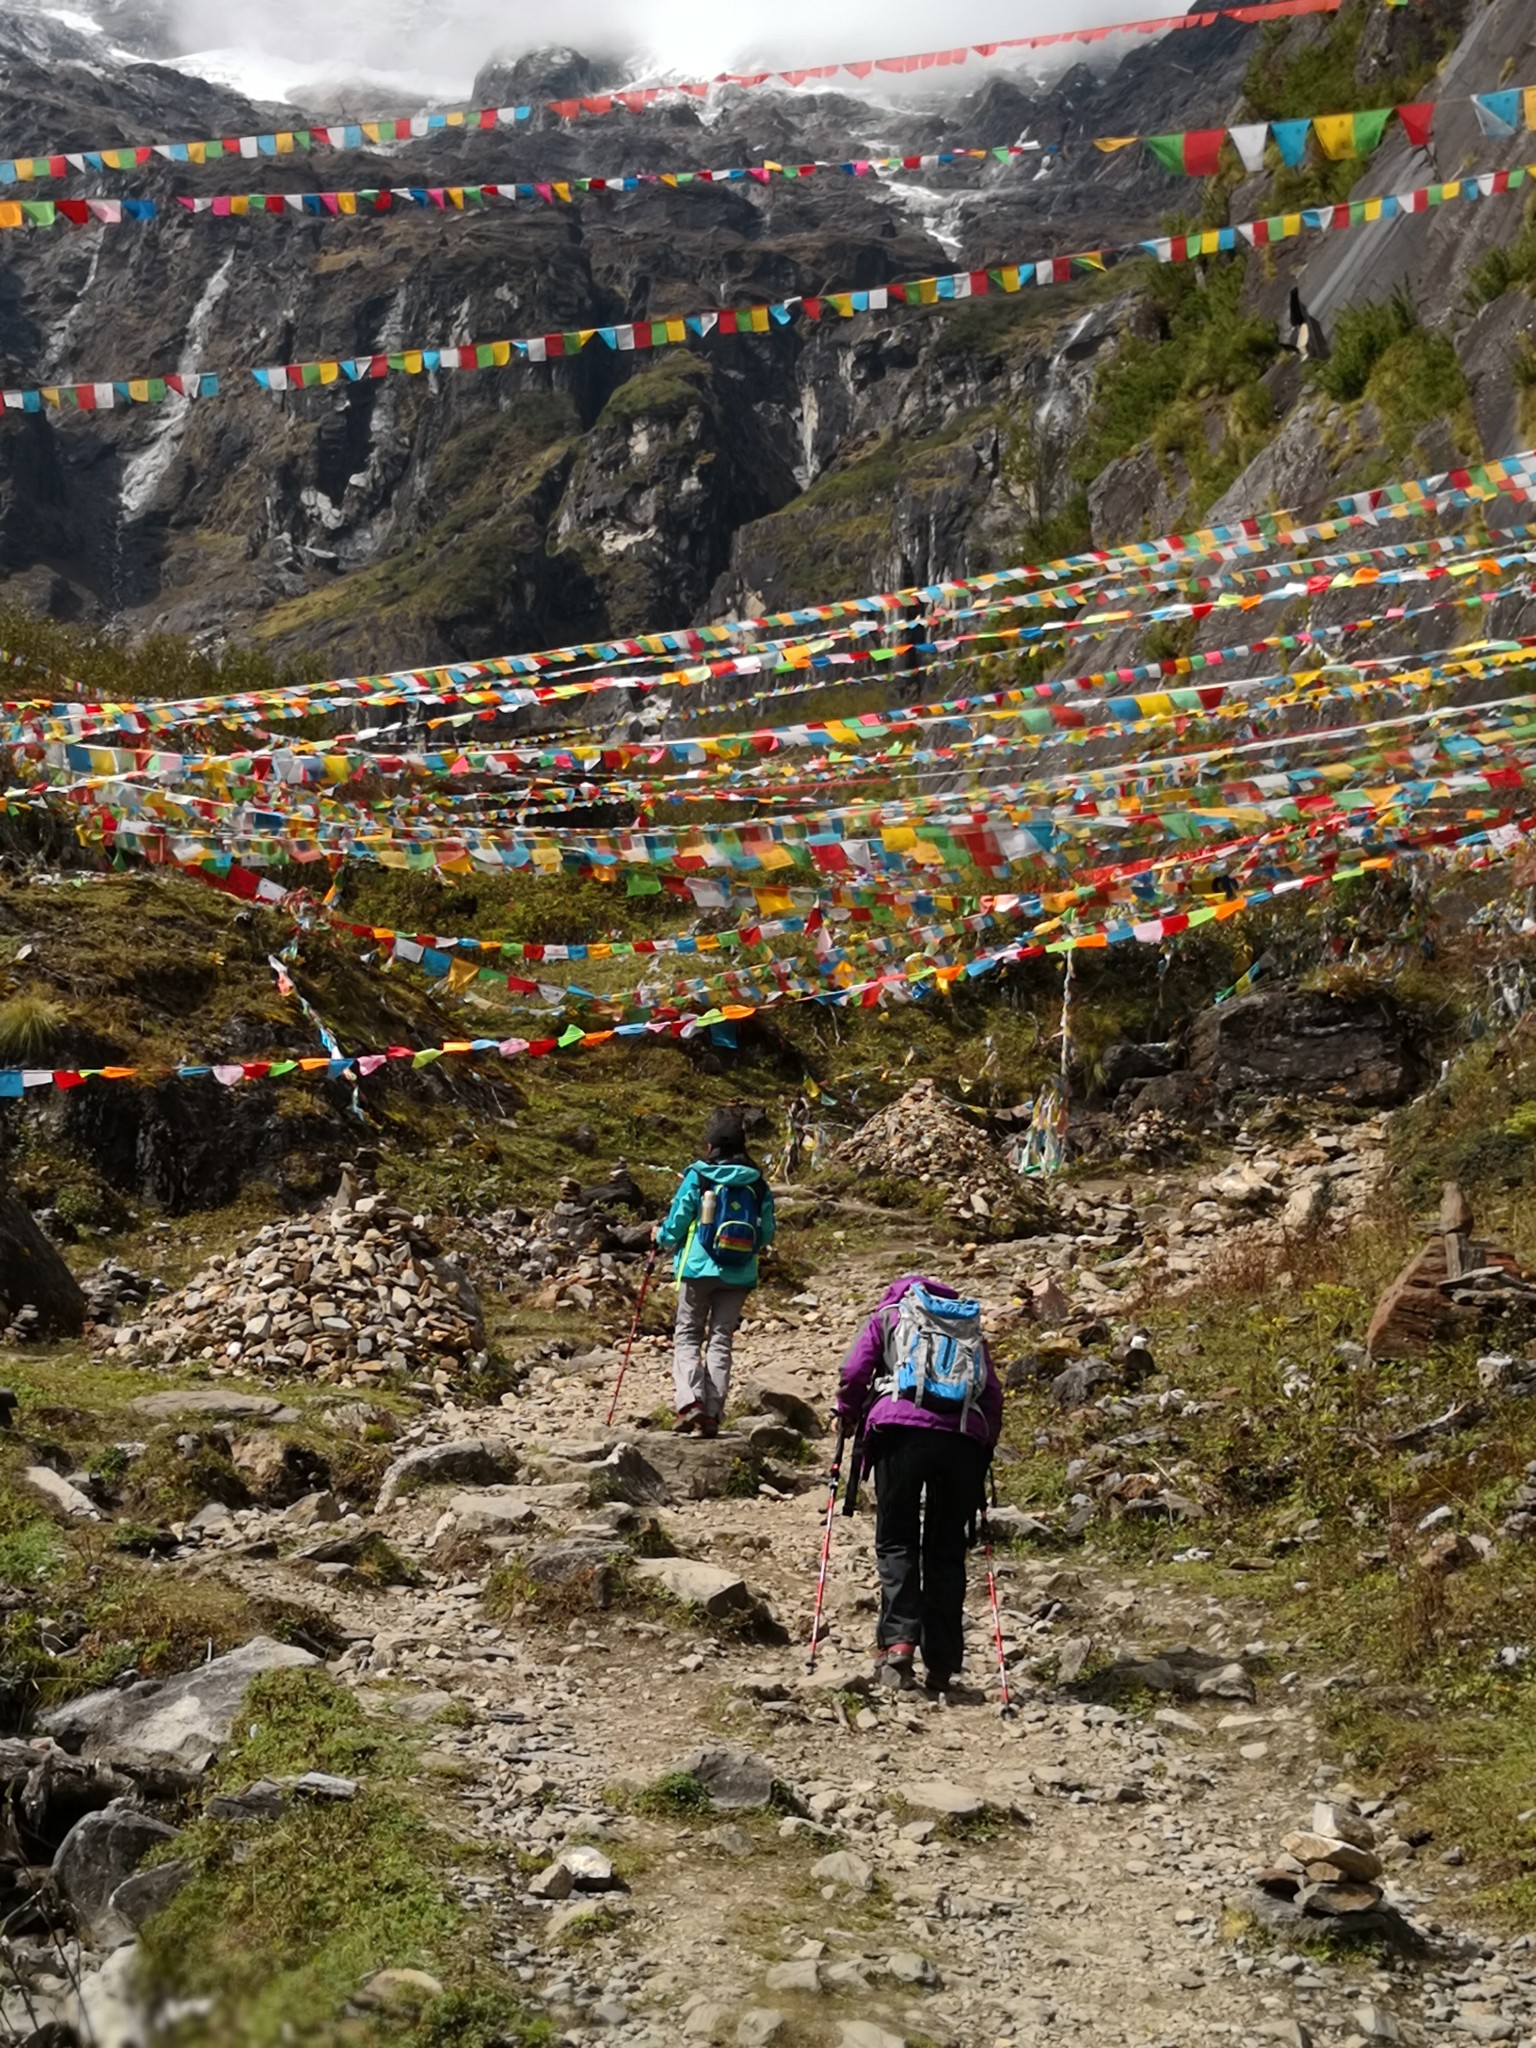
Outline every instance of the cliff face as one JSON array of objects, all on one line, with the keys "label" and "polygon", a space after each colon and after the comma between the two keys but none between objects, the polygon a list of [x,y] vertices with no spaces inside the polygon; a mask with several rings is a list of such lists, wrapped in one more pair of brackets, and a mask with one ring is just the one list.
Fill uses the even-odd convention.
[{"label": "cliff face", "polygon": [[[1517,242],[1523,211],[1515,198],[1255,255],[1228,284],[1199,271],[1108,277],[942,312],[917,310],[623,356],[267,397],[254,390],[198,407],[0,421],[0,591],[69,615],[261,638],[340,670],[527,647],[978,570],[1048,541],[1116,540],[1221,506],[1286,503],[1463,447],[1503,453],[1521,428],[1517,356],[1532,323],[1523,274],[1472,310],[1467,283],[1495,245]],[[1129,47],[1118,63],[1037,86],[975,67],[976,87],[940,102],[886,106],[839,94],[741,93],[704,116],[695,105],[342,155],[197,167],[160,164],[95,189],[154,194],[552,178],[1051,139],[1070,145],[1050,173],[1020,167],[594,196],[577,206],[373,220],[212,219],[6,235],[0,250],[0,380],[6,384],[223,367],[517,335],[831,289],[1132,239],[1214,203],[1209,184],[1169,176],[1141,148],[1100,156],[1087,139],[1492,87],[1531,64],[1523,0],[1495,0],[1461,27],[1463,0],[1370,11],[1352,3],[1346,14],[1263,31],[1225,25]],[[158,65],[103,64],[90,38],[9,12],[0,22],[0,152],[264,129],[274,116]],[[1408,426],[1321,398],[1273,346],[1291,280],[1328,319],[1405,284],[1423,328],[1450,341],[1465,384]],[[489,69],[474,85],[477,103],[537,100],[602,83],[596,67],[567,53]],[[1221,192],[1231,220],[1343,193],[1334,169],[1281,196],[1265,175]],[[1437,136],[1444,173],[1520,159],[1481,140],[1466,107],[1442,114]],[[1393,144],[1363,168],[1362,194],[1429,180],[1426,157]]]}]

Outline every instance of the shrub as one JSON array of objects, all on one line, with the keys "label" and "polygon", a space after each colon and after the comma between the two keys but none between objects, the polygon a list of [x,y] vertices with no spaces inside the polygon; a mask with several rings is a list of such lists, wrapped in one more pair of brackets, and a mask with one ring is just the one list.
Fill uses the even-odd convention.
[{"label": "shrub", "polygon": [[59,1005],[36,993],[13,996],[0,1005],[0,1064],[15,1065],[37,1063],[52,1049],[67,1023],[66,1013]]},{"label": "shrub", "polygon": [[1377,366],[1393,347],[1420,326],[1417,312],[1401,287],[1387,302],[1369,302],[1346,308],[1339,317],[1334,330],[1330,359],[1312,365],[1313,380],[1338,403],[1350,403],[1362,398]]}]

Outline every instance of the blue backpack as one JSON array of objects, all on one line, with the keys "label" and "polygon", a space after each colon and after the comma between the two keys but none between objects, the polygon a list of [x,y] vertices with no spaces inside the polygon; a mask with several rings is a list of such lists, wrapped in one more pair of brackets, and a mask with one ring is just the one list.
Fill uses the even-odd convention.
[{"label": "blue backpack", "polygon": [[900,1302],[886,1341],[887,1370],[877,1391],[913,1403],[939,1415],[955,1417],[958,1427],[964,1429],[971,1406],[987,1386],[987,1361],[981,1329],[981,1305],[977,1300],[941,1297],[920,1286],[909,1289]]},{"label": "blue backpack", "polygon": [[715,1195],[713,1214],[706,1223],[701,1215],[699,1238],[706,1253],[718,1265],[728,1268],[750,1264],[759,1249],[760,1180],[746,1184],[711,1185],[704,1196]]}]

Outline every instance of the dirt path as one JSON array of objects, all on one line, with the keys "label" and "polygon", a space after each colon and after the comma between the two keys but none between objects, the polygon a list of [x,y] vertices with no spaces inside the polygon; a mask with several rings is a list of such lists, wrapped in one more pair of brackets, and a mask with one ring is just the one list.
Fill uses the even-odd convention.
[{"label": "dirt path", "polygon": [[[367,1595],[340,1584],[306,1589],[354,1638],[339,1667],[347,1681],[400,1713],[425,1718],[451,1698],[474,1710],[473,1723],[433,1735],[445,1812],[532,1871],[573,1838],[599,1843],[628,1881],[628,1891],[560,1904],[500,1900],[506,1955],[570,2043],[806,2043],[808,2048],[875,2048],[931,2042],[958,2048],[1038,2048],[1065,2040],[1169,2048],[1195,2043],[1464,2039],[1536,2041],[1535,1984],[1524,1949],[1336,1962],[1269,1944],[1246,1915],[1247,1876],[1339,1781],[1301,1688],[1274,1659],[1256,1702],[1120,1712],[1021,1678],[1016,1719],[1000,1719],[984,1575],[973,1570],[967,1676],[975,1698],[945,1707],[918,1695],[860,1697],[873,1616],[870,1514],[836,1522],[829,1640],[814,1683],[803,1664],[824,1490],[691,1501],[661,1512],[678,1552],[739,1571],[791,1633],[779,1648],[618,1608],[533,1624],[486,1619],[482,1571],[461,1580],[434,1568],[434,1539],[448,1494],[415,1497],[387,1511],[376,1524],[433,1575],[424,1589]],[[1031,1658],[1075,1636],[1149,1649],[1183,1643],[1240,1657],[1253,1624],[1237,1608],[1141,1585],[1081,1554],[1003,1558],[999,1578],[1010,1657]],[[617,1430],[603,1431],[610,1373],[542,1369],[502,1408],[434,1417],[435,1435],[494,1437],[516,1451],[530,1476],[541,1460],[655,1437],[639,1425],[665,1395],[663,1346],[639,1346]],[[739,1350],[738,1384],[764,1372],[795,1383],[825,1413],[837,1362],[883,1268],[822,1277],[793,1332],[748,1322]],[[724,1744],[762,1757],[801,1810],[668,1816],[636,1810],[620,1791],[684,1769],[698,1748]],[[239,1557],[219,1561],[255,1590],[295,1592],[294,1566]],[[535,1544],[594,1519],[580,1506],[541,1514]],[[1399,1902],[1425,1920],[1418,1864],[1396,1872]]]}]

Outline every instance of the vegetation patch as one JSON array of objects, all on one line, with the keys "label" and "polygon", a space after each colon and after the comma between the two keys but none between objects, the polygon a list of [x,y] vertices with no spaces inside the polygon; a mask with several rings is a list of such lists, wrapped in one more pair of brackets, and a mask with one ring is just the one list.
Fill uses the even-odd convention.
[{"label": "vegetation patch", "polygon": [[[159,1996],[212,2000],[212,2012],[176,2032],[178,2048],[234,2042],[248,2048],[352,2039],[407,2048],[437,2048],[467,2042],[493,2048],[537,2048],[553,2039],[544,2022],[529,2014],[489,1963],[490,1932],[483,1918],[461,1903],[457,1881],[470,1859],[461,1845],[417,1809],[409,1779],[420,1736],[406,1738],[369,1719],[348,1692],[320,1671],[267,1673],[253,1681],[234,1737],[212,1779],[223,1788],[316,1770],[367,1780],[355,1800],[292,1803],[275,1822],[252,1827],[201,1821],[178,1837],[175,1854],[193,1858],[196,1876],[144,1932],[146,1977]],[[375,2010],[354,2002],[372,1975],[383,1969],[421,1969],[444,1985],[444,1994],[416,2008]]]}]

